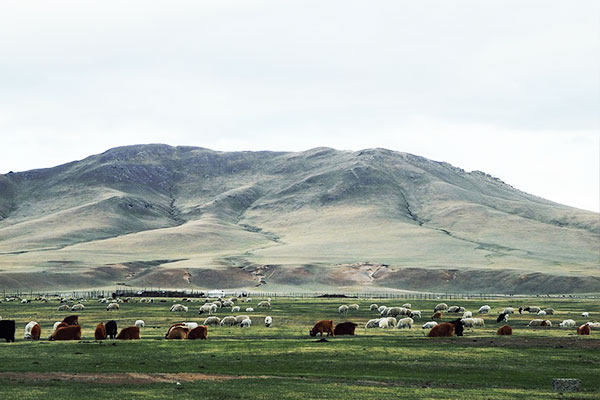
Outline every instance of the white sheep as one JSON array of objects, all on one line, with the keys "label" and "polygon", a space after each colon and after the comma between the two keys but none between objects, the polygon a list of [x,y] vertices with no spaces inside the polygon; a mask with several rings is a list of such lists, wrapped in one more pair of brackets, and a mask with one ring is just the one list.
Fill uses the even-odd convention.
[{"label": "white sheep", "polygon": [[595,330],[600,330],[600,322],[587,322],[587,323],[590,327],[590,329]]},{"label": "white sheep", "polygon": [[582,312],[581,316],[585,318],[588,318],[589,316],[589,312]]},{"label": "white sheep", "polygon": [[411,307],[412,309],[412,307],[411,303],[406,303],[402,305],[402,307],[410,309]]},{"label": "white sheep", "polygon": [[267,328],[271,326],[273,321],[271,316],[266,316],[264,322],[264,323]]},{"label": "white sheep", "polygon": [[482,318],[472,318],[473,320],[473,326],[480,327],[484,327],[485,325],[484,319]]},{"label": "white sheep", "polygon": [[576,324],[576,322],[574,320],[570,319],[565,319],[567,320],[563,320],[560,324],[559,322],[559,327],[564,328],[574,327]]},{"label": "white sheep", "polygon": [[462,316],[462,318],[472,318],[473,316],[471,311],[465,311]]},{"label": "white sheep", "polygon": [[76,304],[71,307],[71,311],[79,311],[84,309],[86,307],[83,304],[79,303],[77,304]]},{"label": "white sheep", "polygon": [[528,326],[546,326],[551,327],[551,321],[547,320],[539,319],[533,319],[535,320],[531,320],[528,324]]},{"label": "white sheep", "polygon": [[220,318],[219,318],[215,316],[211,316],[209,317],[208,317],[204,320],[203,325],[215,325],[215,326],[219,325],[221,321]]},{"label": "white sheep", "polygon": [[537,315],[541,316],[545,316],[547,314],[546,311],[542,310],[541,310],[537,312]]},{"label": "white sheep", "polygon": [[412,310],[410,314],[409,314],[412,319],[417,318],[421,319],[422,318],[420,310],[414,310],[413,312]]},{"label": "white sheep", "polygon": [[111,303],[107,305],[106,309],[107,311],[114,310],[119,310],[119,304],[117,303]]},{"label": "white sheep", "polygon": [[434,321],[429,321],[422,325],[422,329],[429,329],[433,328],[433,327],[438,325],[438,323]]},{"label": "white sheep", "polygon": [[188,307],[181,304],[175,304],[173,305],[172,305],[169,311],[172,312],[188,312]]},{"label": "white sheep", "polygon": [[243,320],[242,320],[240,324],[240,327],[250,327],[251,325],[251,319],[247,318]]},{"label": "white sheep", "polygon": [[487,314],[491,311],[491,307],[488,305],[484,305],[479,308],[478,313],[483,314]]},{"label": "white sheep", "polygon": [[378,305],[374,303],[370,305],[370,309],[368,310],[373,311],[374,311],[378,309]]},{"label": "white sheep", "polygon": [[31,331],[35,325],[39,324],[38,323],[34,321],[31,321],[25,326],[24,331],[24,339],[28,340],[31,339],[32,339]]},{"label": "white sheep", "polygon": [[346,305],[342,305],[338,307],[338,310],[339,314],[347,314],[349,307]]},{"label": "white sheep", "polygon": [[448,305],[445,303],[440,303],[435,306],[434,311],[435,312],[448,310]]},{"label": "white sheep", "polygon": [[270,299],[266,301],[262,301],[257,304],[257,308],[266,308],[270,309],[271,307]]},{"label": "white sheep", "polygon": [[411,329],[413,324],[414,324],[414,320],[412,318],[408,317],[407,318],[403,318],[399,320],[397,324],[397,328],[400,329],[406,328]]},{"label": "white sheep", "polygon": [[389,307],[387,307],[384,305],[378,307],[378,311],[380,314],[384,312],[384,310],[388,308]]},{"label": "white sheep", "polygon": [[378,327],[383,329],[388,328],[389,328],[389,325],[388,318],[382,318],[379,320]]},{"label": "white sheep", "polygon": [[379,323],[380,319],[370,319],[365,325],[365,329],[374,328],[379,327]]},{"label": "white sheep", "polygon": [[210,315],[212,315],[212,313],[216,312],[218,308],[215,304],[211,303],[206,303],[199,308],[199,314],[207,313]]},{"label": "white sheep", "polygon": [[249,307],[244,310],[247,312],[254,312],[254,309],[251,307]]},{"label": "white sheep", "polygon": [[232,316],[227,316],[223,318],[220,323],[221,326],[232,326],[236,324],[236,318]]},{"label": "white sheep", "polygon": [[57,311],[69,311],[70,309],[70,308],[67,304],[64,304],[60,305],[57,309]]},{"label": "white sheep", "polygon": [[234,306],[233,308],[232,306],[231,312],[234,313],[239,312],[240,310],[240,306]]},{"label": "white sheep", "polygon": [[509,314],[514,314],[514,308],[512,307],[506,307],[502,312],[502,313]]},{"label": "white sheep", "polygon": [[235,322],[236,324],[240,323],[245,319],[250,319],[250,317],[246,315],[239,315],[235,317],[236,322]]},{"label": "white sheep", "polygon": [[528,307],[525,307],[529,309],[527,311],[530,313],[536,313],[536,314],[542,309],[539,307],[535,306],[531,307],[532,306]]},{"label": "white sheep", "polygon": [[359,310],[359,305],[357,304],[350,304],[349,306],[348,304],[348,309],[351,310],[355,311]]},{"label": "white sheep", "polygon": [[139,328],[143,328],[145,326],[145,322],[142,320],[136,320],[134,325]]}]

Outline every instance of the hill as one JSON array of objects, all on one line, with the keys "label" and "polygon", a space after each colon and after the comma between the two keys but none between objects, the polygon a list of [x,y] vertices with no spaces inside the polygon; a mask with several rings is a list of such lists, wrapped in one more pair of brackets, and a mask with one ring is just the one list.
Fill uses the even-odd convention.
[{"label": "hill", "polygon": [[151,144],[122,147],[53,168],[0,175],[0,288],[36,289],[101,287],[123,282],[136,286],[226,288],[263,286],[263,290],[419,290],[518,293],[597,292],[600,287],[600,214],[567,207],[520,191],[481,171],[468,172],[446,163],[380,148],[351,152],[321,147],[303,152],[218,152],[203,148]]}]

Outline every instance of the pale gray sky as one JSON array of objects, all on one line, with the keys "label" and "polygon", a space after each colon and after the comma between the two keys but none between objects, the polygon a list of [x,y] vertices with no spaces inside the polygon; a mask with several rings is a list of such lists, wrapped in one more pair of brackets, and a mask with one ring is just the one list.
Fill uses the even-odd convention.
[{"label": "pale gray sky", "polygon": [[479,169],[494,175],[522,190],[563,204],[600,211],[600,1],[381,1],[377,2],[335,1],[45,1],[7,0],[0,2],[0,173],[52,166],[88,156],[118,145],[158,142],[176,145],[194,145],[220,150],[303,150],[319,146],[349,149],[384,147],[448,162],[468,170]]}]

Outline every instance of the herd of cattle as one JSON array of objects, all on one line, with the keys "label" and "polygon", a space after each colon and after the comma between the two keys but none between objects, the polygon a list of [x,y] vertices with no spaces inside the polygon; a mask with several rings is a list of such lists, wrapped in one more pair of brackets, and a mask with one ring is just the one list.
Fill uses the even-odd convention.
[{"label": "herd of cattle", "polygon": [[[199,314],[209,314],[202,325],[192,322],[182,322],[171,325],[165,335],[165,339],[207,339],[209,325],[250,327],[252,322],[248,315],[228,316],[220,318],[213,315],[219,308],[230,307],[232,312],[241,312],[241,307],[236,305],[237,298],[221,299],[205,302],[199,309]],[[465,328],[485,326],[483,318],[473,317],[473,313],[460,306],[448,306],[445,302],[434,306],[432,318],[422,325],[422,329],[429,329],[427,336],[434,337],[462,336]],[[370,319],[365,325],[365,329],[376,328],[386,328],[411,329],[417,319],[422,319],[422,311],[412,309],[411,303],[406,303],[401,306],[395,307],[380,306],[372,303],[368,310],[379,314],[379,318]],[[117,321],[111,320],[105,323],[101,322],[97,324],[94,334],[95,340],[115,339],[124,340],[140,339],[140,328],[144,328],[145,324],[143,320],[137,320],[133,326],[127,326],[118,332]],[[82,330],[78,315],[71,315],[55,323],[49,337],[50,341],[75,340],[82,340]],[[554,315],[554,309],[529,306],[516,310],[512,307],[507,307],[498,312],[496,322],[504,324],[497,329],[497,335],[512,335],[512,327],[507,324],[510,314],[527,313],[541,316]],[[333,320],[319,320],[309,332],[310,336],[322,335],[333,336],[354,335],[357,323],[347,321],[334,325]],[[579,326],[571,319],[566,319],[557,325],[561,328],[576,328],[577,335],[590,335],[592,329],[600,329],[600,322],[588,322]],[[14,320],[4,320],[0,316],[0,339],[4,339],[8,342],[15,342],[16,325]],[[25,326],[24,338],[30,340],[40,340],[42,331],[39,323],[32,321]],[[358,303],[338,306],[338,312],[345,316],[360,309]],[[131,299],[117,300],[99,299],[107,304],[106,311],[119,310],[119,302],[127,302]],[[79,302],[73,305],[61,304],[58,311],[80,311],[86,307]],[[537,327],[552,327],[550,320],[536,318],[530,321],[528,326]],[[174,304],[170,307],[169,312],[188,312],[188,307],[182,304]],[[444,314],[462,315],[448,322],[436,322],[443,318]],[[477,314],[489,314],[492,310],[488,304],[478,308]],[[271,308],[271,298],[258,303],[257,308]],[[273,324],[272,316],[265,316],[264,323],[267,328]],[[582,317],[589,318],[589,312],[581,312]],[[255,308],[247,307],[246,312],[253,312]],[[153,299],[142,299],[143,302],[153,302]],[[62,298],[60,303],[69,301]],[[243,299],[244,303],[252,299]],[[181,302],[192,300],[185,299]]]}]

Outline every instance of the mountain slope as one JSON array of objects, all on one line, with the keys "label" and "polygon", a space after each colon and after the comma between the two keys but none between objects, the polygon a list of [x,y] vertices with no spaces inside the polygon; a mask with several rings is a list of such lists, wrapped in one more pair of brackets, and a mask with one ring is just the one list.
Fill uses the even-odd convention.
[{"label": "mountain slope", "polygon": [[600,215],[572,208],[526,194],[480,171],[468,172],[445,163],[383,149],[370,149],[356,152],[319,148],[297,153],[277,152],[216,152],[205,148],[139,145],[111,149],[101,154],[53,168],[0,175],[0,286],[5,288],[90,287],[125,282],[135,286],[249,287],[264,282],[270,289],[311,289],[384,290],[397,289],[511,292],[515,291],[542,292],[598,291],[600,284]]}]

